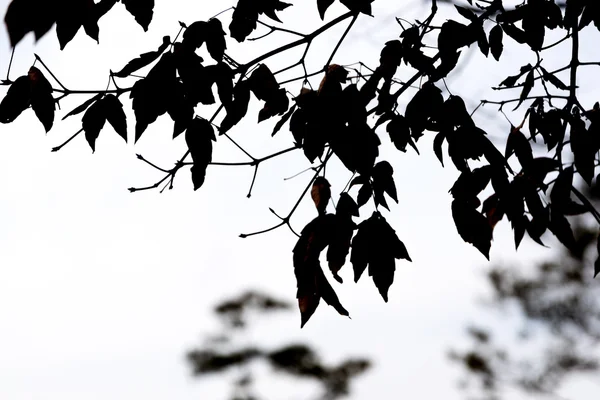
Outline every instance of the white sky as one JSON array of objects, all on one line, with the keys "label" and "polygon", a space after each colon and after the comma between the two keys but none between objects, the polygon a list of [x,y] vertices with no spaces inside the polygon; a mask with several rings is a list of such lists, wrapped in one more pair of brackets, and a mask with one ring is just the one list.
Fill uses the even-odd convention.
[{"label": "white sky", "polygon": [[[248,288],[259,288],[293,302],[296,288],[290,253],[296,238],[286,229],[242,240],[237,234],[265,228],[277,222],[267,207],[285,215],[310,177],[306,174],[286,182],[282,181],[309,166],[300,152],[261,165],[252,198],[245,198],[252,176],[252,167],[209,167],[205,185],[194,193],[188,168],[178,173],[173,191],[129,193],[126,188],[154,183],[163,176],[135,158],[136,152],[167,168],[186,151],[183,136],[171,141],[172,122],[166,114],[148,129],[137,145],[125,144],[107,123],[100,135],[93,155],[82,135],[57,153],[49,152],[81,127],[78,116],[60,122],[65,113],[83,101],[87,95],[65,99],[48,136],[30,109],[10,125],[0,125],[0,389],[0,399],[20,400],[223,399],[229,394],[228,380],[195,380],[183,356],[217,326],[210,312],[213,303]],[[419,140],[420,155],[396,152],[383,132],[381,153],[394,167],[399,201],[386,216],[408,248],[414,263],[399,262],[388,305],[383,302],[369,277],[352,284],[350,263],[341,272],[347,282],[342,286],[330,279],[353,320],[341,317],[324,303],[301,331],[297,311],[287,317],[259,320],[247,338],[268,347],[293,341],[308,341],[327,361],[336,362],[349,355],[372,357],[375,367],[353,385],[353,399],[432,398],[459,399],[456,381],[461,371],[446,360],[446,349],[464,342],[464,326],[469,322],[504,323],[479,310],[474,302],[485,290],[483,275],[486,260],[474,247],[461,241],[452,221],[448,190],[458,175],[451,163],[442,168],[431,150],[432,135]],[[176,35],[179,21],[205,20],[228,6],[228,2],[157,1],[153,22],[146,34],[119,3],[100,23],[100,46],[81,31],[62,53],[53,30],[35,45],[30,35],[18,45],[10,78],[26,74],[36,52],[69,89],[103,89],[110,69],[117,70],[133,57],[158,47],[163,35]],[[401,33],[393,17],[422,18],[429,12],[420,0],[399,2],[379,0],[373,4],[374,19],[362,15],[333,62],[345,64],[361,60],[375,67],[382,45]],[[474,100],[467,104],[472,110],[480,99],[499,95],[486,88],[519,71],[522,52],[508,41],[502,61],[485,60],[476,49],[465,68],[447,82],[452,92]],[[258,103],[255,99],[246,119],[229,132],[254,156],[264,156],[293,143],[286,127],[271,141],[270,134],[276,119],[255,125]],[[320,22],[314,0],[310,0],[278,13],[289,29],[311,32]],[[247,47],[228,39],[228,54],[242,63],[290,38],[276,34]],[[491,258],[494,263],[517,258],[508,224],[504,220],[496,229]],[[320,68],[344,28],[344,24],[314,43],[308,65]],[[476,114],[477,122],[497,138],[510,128],[488,108]],[[212,159],[216,161],[247,160],[221,136]],[[292,221],[297,231],[316,215],[311,201],[304,201]],[[290,396],[290,385],[268,381],[270,398],[301,399],[301,391]],[[10,51],[6,30],[0,29],[0,76],[6,73]],[[525,241],[518,254],[525,263],[549,252]],[[338,193],[350,175],[333,165],[328,175]],[[266,62],[273,70],[300,55],[302,50]],[[346,11],[338,2],[328,10],[326,21]],[[584,37],[583,47],[592,50],[598,31]],[[127,101],[128,127],[132,132],[135,120]],[[576,388],[579,399],[591,398],[587,389]],[[212,107],[198,110],[204,117],[212,114]],[[0,0],[2,16],[9,1]],[[300,85],[287,87],[294,92]]]}]

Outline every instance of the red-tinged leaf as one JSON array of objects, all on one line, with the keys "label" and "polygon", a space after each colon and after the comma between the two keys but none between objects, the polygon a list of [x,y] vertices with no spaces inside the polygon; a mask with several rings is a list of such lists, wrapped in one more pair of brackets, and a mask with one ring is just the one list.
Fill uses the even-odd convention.
[{"label": "red-tinged leaf", "polygon": [[496,25],[490,30],[489,39],[490,51],[494,58],[498,61],[502,55],[504,46],[503,45],[503,31],[500,25]]},{"label": "red-tinged leaf", "polygon": [[326,10],[334,3],[334,0],[317,0],[317,5],[320,17],[323,21]]},{"label": "red-tinged leaf", "polygon": [[436,156],[439,160],[442,165],[443,167],[444,165],[443,160],[442,145],[445,139],[445,135],[443,132],[439,132],[434,139],[433,146],[434,152]]},{"label": "red-tinged leaf", "polygon": [[294,104],[280,119],[275,125],[272,133],[271,136],[274,136],[283,126],[291,117],[294,112],[295,112],[296,108],[296,104]]},{"label": "red-tinged leaf", "polygon": [[321,215],[326,214],[324,213],[331,197],[331,186],[327,180],[323,177],[320,176],[315,179],[311,191],[311,197],[320,216]]},{"label": "red-tinged leaf", "polygon": [[151,21],[152,21],[154,4],[154,0],[121,0],[125,6],[127,10],[133,15],[136,21],[146,32]]},{"label": "red-tinged leaf", "polygon": [[103,94],[104,93],[99,93],[87,100],[75,108],[65,115],[62,119],[63,120],[70,116],[79,114],[84,111],[92,104],[102,98]]},{"label": "red-tinged leaf", "polygon": [[28,76],[30,81],[31,93],[31,106],[40,122],[43,124],[46,132],[50,130],[53,124],[55,111],[55,102],[52,93],[53,91],[51,85],[40,70],[32,66],[28,72]]},{"label": "red-tinged leaf", "polygon": [[163,42],[157,50],[152,52],[148,52],[140,55],[139,57],[132,60],[119,71],[113,74],[114,76],[122,78],[129,76],[132,73],[150,64],[159,58],[161,54],[165,51],[170,44],[170,36],[163,36]]},{"label": "red-tinged leaf", "polygon": [[55,11],[56,3],[45,0],[12,0],[8,6],[4,20],[5,22],[11,46],[14,47],[28,32],[34,32],[36,41],[49,31],[56,21],[56,15]]},{"label": "red-tinged leaf", "polygon": [[299,309],[301,314],[301,328],[303,328],[310,318],[314,313],[318,307],[320,300],[320,296],[313,293],[309,293],[298,298]]},{"label": "red-tinged leaf", "polygon": [[9,123],[13,121],[26,109],[31,105],[31,86],[29,76],[21,76],[14,81],[9,88],[6,95],[0,104],[0,123]]},{"label": "red-tinged leaf", "polygon": [[123,106],[119,99],[113,94],[107,94],[101,101],[103,104],[104,111],[106,119],[113,128],[117,134],[123,138],[127,143],[127,125],[126,116],[123,110]]},{"label": "red-tinged leaf", "polygon": [[368,183],[362,186],[359,190],[357,198],[357,204],[359,208],[366,204],[373,194],[372,186]]},{"label": "red-tinged leaf", "polygon": [[85,137],[93,152],[95,152],[95,144],[100,132],[104,126],[106,121],[106,116],[103,101],[98,101],[89,107],[82,118],[82,127],[85,133]]}]

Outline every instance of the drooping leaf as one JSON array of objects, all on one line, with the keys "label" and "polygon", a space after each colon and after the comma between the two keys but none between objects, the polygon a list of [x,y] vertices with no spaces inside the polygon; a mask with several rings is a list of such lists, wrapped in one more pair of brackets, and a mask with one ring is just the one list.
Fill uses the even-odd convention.
[{"label": "drooping leaf", "polygon": [[445,137],[444,133],[440,132],[435,136],[433,144],[434,153],[439,160],[442,165],[443,167],[444,165],[443,160],[442,145],[445,139]]},{"label": "drooping leaf", "polygon": [[40,122],[43,124],[46,132],[50,130],[53,125],[55,106],[55,102],[52,94],[53,90],[51,85],[40,70],[32,66],[29,71],[28,74],[31,90],[31,106]]},{"label": "drooping leaf", "polygon": [[334,3],[334,0],[317,0],[317,5],[320,17],[323,21],[326,10]]},{"label": "drooping leaf", "polygon": [[99,93],[87,100],[75,108],[65,115],[62,119],[63,120],[70,116],[79,114],[84,111],[92,104],[100,99],[103,95],[103,93]]},{"label": "drooping leaf", "polygon": [[392,142],[399,151],[406,152],[406,148],[407,144],[414,148],[418,155],[419,152],[411,136],[410,126],[409,126],[408,121],[404,116],[395,114],[391,119],[386,128]]},{"label": "drooping leaf", "polygon": [[233,12],[231,25],[229,25],[230,35],[239,42],[243,42],[250,33],[256,28],[259,14],[264,14],[268,17],[278,22],[281,22],[277,16],[275,11],[281,11],[292,5],[278,0],[264,0],[259,2],[252,0],[239,0]]},{"label": "drooping leaf", "polygon": [[498,61],[502,55],[504,46],[503,45],[503,31],[500,25],[496,25],[490,30],[489,39],[490,51],[494,58]]},{"label": "drooping leaf", "polygon": [[127,142],[127,129],[126,116],[123,110],[123,106],[119,99],[113,94],[107,94],[101,101],[103,104],[104,114],[106,119],[117,133]]},{"label": "drooping leaf", "polygon": [[233,92],[234,98],[231,104],[227,110],[227,113],[220,126],[220,134],[225,133],[240,121],[246,114],[250,97],[250,89],[247,81],[241,81],[234,87]]},{"label": "drooping leaf", "polygon": [[294,104],[280,119],[275,125],[272,133],[271,136],[274,136],[283,126],[291,117],[294,112],[295,112],[297,104]]},{"label": "drooping leaf", "polygon": [[469,202],[461,199],[455,199],[452,203],[452,214],[458,233],[464,241],[470,243],[474,246],[489,260],[489,252],[491,247],[492,233],[491,227],[486,217],[477,211],[473,205]]},{"label": "drooping leaf", "polygon": [[336,211],[336,215],[345,216],[349,217],[354,216],[359,217],[359,209],[356,203],[348,193],[345,192],[340,195],[337,206]]},{"label": "drooping leaf", "polygon": [[327,179],[320,176],[315,179],[311,191],[311,197],[314,203],[317,210],[320,215],[325,214],[325,211],[331,197],[331,186]]},{"label": "drooping leaf", "polygon": [[519,101],[517,105],[514,109],[515,110],[522,104],[524,100],[526,100],[534,85],[534,79],[533,70],[532,70],[527,73],[526,77],[521,94],[520,95]]},{"label": "drooping leaf", "polygon": [[15,47],[26,34],[30,32],[34,33],[36,41],[49,31],[56,21],[56,15],[54,11],[56,4],[45,0],[14,0],[8,5],[4,19],[9,37],[11,46]]},{"label": "drooping leaf", "polygon": [[209,121],[199,117],[195,117],[190,123],[185,134],[186,143],[193,161],[193,165],[191,169],[194,191],[201,187],[204,182],[205,178],[206,169],[208,165],[212,160],[212,142],[215,138],[214,131],[212,126]]},{"label": "drooping leaf", "polygon": [[575,249],[576,243],[572,229],[568,220],[560,211],[556,209],[551,204],[550,209],[550,219],[549,223],[548,228],[564,246],[570,250]]},{"label": "drooping leaf", "polygon": [[85,113],[82,119],[82,127],[85,133],[85,137],[93,152],[95,152],[95,144],[100,132],[104,126],[106,121],[106,116],[104,107],[105,103],[102,101],[98,101],[90,106]]},{"label": "drooping leaf", "polygon": [[366,204],[373,194],[373,192],[372,187],[370,183],[367,183],[362,186],[359,190],[357,198],[357,204],[359,208]]},{"label": "drooping leaf", "polygon": [[343,283],[342,279],[338,274],[338,273],[345,263],[346,257],[350,251],[351,239],[356,225],[352,220],[350,215],[344,213],[340,213],[340,208],[338,204],[338,209],[334,221],[334,226],[332,230],[329,246],[327,252],[327,259],[330,271],[332,272],[333,276],[338,282]]},{"label": "drooping leaf", "polygon": [[26,109],[31,105],[31,84],[28,76],[21,76],[14,81],[9,88],[7,93],[0,104],[0,123],[9,123],[13,121]]},{"label": "drooping leaf", "polygon": [[372,185],[374,198],[376,205],[382,204],[389,209],[384,199],[384,193],[386,193],[397,203],[398,201],[396,187],[393,178],[393,167],[386,161],[382,161],[374,165],[372,176],[373,180]]},{"label": "drooping leaf", "polygon": [[147,32],[150,22],[152,21],[154,4],[154,0],[121,0],[124,5],[129,12],[133,15],[136,21]]},{"label": "drooping leaf", "polygon": [[170,36],[164,36],[162,43],[156,51],[150,52],[145,53],[127,63],[121,70],[112,74],[117,77],[123,78],[128,76],[134,72],[148,65],[158,59],[170,44]]},{"label": "drooping leaf", "polygon": [[412,261],[403,242],[399,240],[395,232],[379,212],[375,212],[370,218],[364,221],[359,225],[357,233],[352,241],[352,246],[351,261],[353,265],[355,282],[357,282],[368,265],[370,274],[384,301],[388,302],[388,292],[389,288],[393,282],[395,269],[395,259],[402,259]]}]

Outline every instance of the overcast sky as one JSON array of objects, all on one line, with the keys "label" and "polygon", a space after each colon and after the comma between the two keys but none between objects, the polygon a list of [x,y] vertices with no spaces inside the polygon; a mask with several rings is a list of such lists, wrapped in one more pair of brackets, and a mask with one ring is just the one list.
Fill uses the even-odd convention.
[{"label": "overcast sky", "polygon": [[[71,96],[63,101],[48,135],[29,109],[12,124],[0,126],[0,375],[0,398],[10,400],[225,399],[229,392],[227,379],[194,380],[183,356],[218,326],[210,314],[213,303],[249,288],[259,288],[294,303],[295,289],[291,252],[297,238],[285,228],[243,240],[238,234],[266,228],[277,222],[267,207],[285,215],[310,178],[309,173],[283,182],[309,165],[299,151],[261,165],[252,198],[245,198],[252,176],[252,167],[209,167],[205,185],[194,193],[188,168],[178,172],[174,189],[160,194],[157,190],[130,194],[127,187],[152,184],[163,176],[134,157],[137,152],[167,169],[186,151],[183,136],[171,141],[172,122],[166,114],[149,128],[137,145],[125,144],[107,123],[100,135],[94,155],[82,135],[56,154],[49,151],[79,129],[81,118],[59,119],[87,97]],[[331,363],[352,355],[372,357],[375,367],[353,385],[353,400],[405,398],[450,400],[462,398],[455,385],[461,371],[446,361],[447,348],[464,344],[464,327],[469,321],[504,327],[508,336],[513,331],[494,314],[480,311],[475,301],[487,292],[484,283],[485,257],[458,236],[451,217],[449,188],[458,175],[452,164],[443,169],[431,150],[432,135],[419,140],[420,155],[398,152],[382,134],[381,156],[394,166],[399,202],[386,217],[407,247],[414,262],[399,261],[389,303],[384,303],[368,276],[354,285],[349,264],[341,271],[346,283],[333,285],[353,320],[341,317],[324,303],[301,331],[298,312],[279,318],[260,320],[245,339],[269,347],[292,341],[308,341]],[[180,21],[205,20],[228,6],[228,2],[157,1],[151,29],[145,34],[120,3],[100,21],[100,45],[80,31],[61,53],[54,29],[36,44],[29,34],[17,47],[10,78],[26,74],[36,52],[67,88],[104,89],[110,69],[117,70],[136,55],[156,49],[165,35],[176,36]],[[376,67],[382,45],[401,33],[393,16],[422,19],[429,11],[421,0],[387,1],[373,2],[374,19],[361,15],[333,62],[344,64],[360,61]],[[447,83],[452,93],[466,97],[471,111],[481,99],[499,95],[487,89],[535,58],[508,43],[501,63],[486,59],[472,46],[472,55],[463,55],[464,65]],[[260,157],[293,144],[286,127],[273,140],[269,137],[276,119],[255,124],[258,104],[254,99],[246,119],[230,132],[253,156]],[[320,24],[315,1],[298,2],[279,14],[288,28],[309,32]],[[290,36],[276,34],[243,47],[228,38],[228,53],[240,63],[290,40]],[[491,254],[492,262],[508,262],[516,258],[509,225],[504,221],[496,228]],[[343,24],[315,42],[308,59],[309,67],[319,68],[345,28]],[[510,127],[488,107],[475,114],[477,123],[497,139]],[[273,385],[271,379],[262,390],[273,398],[300,399],[312,389],[300,387],[292,398],[288,381]],[[220,137],[212,161],[247,161],[242,153]],[[317,214],[308,198],[291,220],[298,231]],[[525,241],[517,254],[524,263],[552,253]],[[10,54],[7,32],[0,28],[0,75],[4,79]],[[334,165],[327,175],[338,194],[350,175]],[[272,70],[296,60],[301,50],[267,61]],[[346,11],[338,2],[327,11],[326,21]],[[593,48],[597,36],[583,35],[583,50]],[[128,128],[133,131],[134,118],[127,100]],[[214,107],[198,107],[199,115],[210,116]],[[582,400],[589,391],[575,388]],[[2,16],[9,1],[0,0]],[[300,84],[288,87],[293,93],[300,90]],[[230,13],[220,18],[227,27]]]}]

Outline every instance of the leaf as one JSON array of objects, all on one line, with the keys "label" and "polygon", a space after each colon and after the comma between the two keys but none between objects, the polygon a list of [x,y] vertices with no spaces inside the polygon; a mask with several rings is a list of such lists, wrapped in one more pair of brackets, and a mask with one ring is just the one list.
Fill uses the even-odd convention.
[{"label": "leaf", "polygon": [[348,193],[344,192],[344,193],[340,194],[340,198],[339,198],[336,210],[336,215],[343,216],[347,216],[349,217],[354,216],[359,217],[359,209],[356,203]]},{"label": "leaf", "polygon": [[294,104],[280,119],[275,125],[272,133],[271,136],[274,136],[283,126],[291,117],[294,112],[295,112],[296,108],[296,104]]},{"label": "leaf", "polygon": [[419,152],[411,136],[410,128],[407,120],[404,116],[400,115],[393,115],[392,119],[388,124],[386,128],[391,140],[394,144],[397,149],[405,153],[407,144],[411,145],[419,155]]},{"label": "leaf", "polygon": [[117,134],[123,138],[127,143],[127,127],[126,116],[123,110],[123,106],[119,99],[113,94],[108,94],[100,101],[103,103],[102,105],[106,119],[113,128]]},{"label": "leaf", "polygon": [[599,255],[594,264],[594,278],[596,278],[600,272],[600,241],[598,238],[597,240],[597,250],[599,254]]},{"label": "leaf", "polygon": [[320,254],[330,242],[335,222],[336,216],[332,214],[322,214],[305,226],[293,250],[294,271],[297,283],[297,295],[301,316],[301,326],[305,325],[317,308],[321,297],[330,305],[331,305],[342,315],[349,315],[340,303],[333,289],[327,281],[319,264],[319,258]]},{"label": "leaf", "polygon": [[13,0],[8,5],[4,21],[6,26],[11,46],[15,47],[26,34],[30,32],[34,32],[36,41],[38,40],[50,30],[56,21],[56,15],[54,11],[56,4],[45,0]]},{"label": "leaf", "polygon": [[495,25],[490,31],[489,37],[489,41],[490,49],[491,53],[498,62],[503,52],[503,31],[500,25]]},{"label": "leaf", "polygon": [[318,176],[313,183],[311,191],[311,197],[320,216],[321,215],[326,214],[324,213],[331,197],[331,186],[327,180],[324,177]]},{"label": "leaf", "polygon": [[14,81],[9,88],[6,95],[0,104],[0,123],[9,123],[13,121],[26,109],[31,105],[31,87],[29,76],[21,76]]},{"label": "leaf", "polygon": [[102,98],[103,94],[104,93],[99,93],[87,100],[72,110],[63,117],[62,120],[64,120],[68,117],[74,115],[76,115],[84,111],[92,104]]},{"label": "leaf", "polygon": [[271,96],[266,102],[263,108],[259,112],[258,118],[258,122],[261,122],[276,115],[283,115],[288,109],[289,105],[289,101],[286,90],[283,88],[281,88],[271,95]]},{"label": "leaf", "polygon": [[154,0],[121,0],[125,6],[127,10],[133,15],[136,21],[147,32],[150,22],[152,21],[154,4]]},{"label": "leaf", "polygon": [[370,218],[364,221],[359,225],[357,233],[352,241],[352,246],[351,261],[353,265],[355,282],[357,282],[368,265],[370,274],[384,301],[388,302],[388,292],[389,288],[393,282],[395,269],[395,259],[403,259],[412,261],[403,242],[399,240],[395,232],[383,217],[376,211]]},{"label": "leaf", "polygon": [[241,120],[246,114],[250,97],[250,89],[247,80],[238,83],[233,90],[234,98],[231,104],[227,110],[227,113],[220,126],[220,134],[224,134]]},{"label": "leaf", "polygon": [[569,222],[566,217],[551,205],[550,216],[550,220],[548,228],[565,247],[570,250],[572,250],[576,247],[576,242]]},{"label": "leaf", "polygon": [[534,77],[533,70],[532,70],[527,73],[527,74],[519,100],[518,104],[517,105],[513,110],[513,111],[517,109],[523,102],[525,100],[526,100],[530,92],[534,85]]},{"label": "leaf", "polygon": [[468,201],[477,197],[488,185],[491,179],[492,167],[488,165],[486,165],[473,170],[474,171],[463,171],[452,187],[449,192],[451,193],[454,199],[462,199]]},{"label": "leaf", "polygon": [[222,60],[224,53],[226,49],[225,33],[219,20],[215,18],[213,18],[208,21],[207,27],[208,29],[208,37],[206,42],[208,51],[211,56],[215,61],[219,62]]},{"label": "leaf", "polygon": [[132,60],[127,64],[119,71],[112,74],[117,77],[124,78],[128,76],[134,72],[150,64],[159,58],[161,54],[165,51],[170,44],[170,36],[164,36],[163,41],[159,48],[155,51],[142,54],[139,57]]},{"label": "leaf", "polygon": [[104,104],[102,101],[98,101],[89,107],[82,118],[82,127],[85,133],[85,137],[93,152],[95,152],[95,144],[100,132],[105,125],[106,119]]},{"label": "leaf", "polygon": [[278,0],[266,0],[258,2],[254,0],[239,0],[233,12],[231,25],[229,25],[230,35],[239,42],[243,42],[252,31],[256,28],[259,14],[264,14],[277,22],[281,22],[277,16],[275,11],[281,11],[292,5]]},{"label": "leaf", "polygon": [[492,234],[492,230],[487,218],[480,213],[469,203],[461,199],[455,199],[452,203],[452,214],[458,233],[464,241],[470,243],[474,246],[489,260],[489,253],[491,246]]},{"label": "leaf", "polygon": [[433,83],[425,83],[410,101],[406,107],[405,114],[405,118],[407,119],[411,129],[411,134],[413,138],[418,139],[426,128],[429,120],[437,118],[444,103],[442,94],[440,89],[436,87]]},{"label": "leaf", "polygon": [[531,146],[529,142],[520,129],[511,126],[511,130],[508,136],[505,152],[505,158],[508,159],[512,154],[514,152],[520,163],[523,168],[527,168],[533,159],[533,155]]},{"label": "leaf", "polygon": [[397,193],[393,177],[393,167],[386,161],[382,161],[374,165],[372,175],[373,181],[372,185],[376,206],[378,203],[383,205],[384,203],[379,200],[383,198],[384,191],[397,203],[398,203]]},{"label": "leaf", "polygon": [[570,195],[572,188],[572,184],[574,172],[572,165],[561,171],[555,181],[550,194],[550,199],[553,206],[555,210],[559,210],[567,205],[571,199]]},{"label": "leaf", "polygon": [[215,138],[213,127],[209,121],[199,117],[195,117],[190,123],[185,134],[185,139],[193,161],[193,165],[191,169],[193,185],[195,191],[203,185],[205,178],[206,168],[212,160],[212,142]]},{"label": "leaf", "polygon": [[43,124],[46,132],[50,130],[53,125],[55,106],[55,101],[52,95],[52,87],[40,70],[33,66],[29,68],[28,76],[30,81],[31,93],[31,106],[40,122]]},{"label": "leaf", "polygon": [[322,20],[324,20],[324,16],[327,9],[333,4],[334,0],[317,0],[317,5],[319,13],[320,16]]},{"label": "leaf", "polygon": [[357,198],[357,204],[359,208],[366,204],[373,194],[373,191],[370,183],[366,184],[364,184],[359,190]]},{"label": "leaf", "polygon": [[350,215],[343,213],[339,213],[339,204],[338,207],[338,212],[336,212],[334,227],[333,227],[327,252],[327,259],[330,271],[332,272],[333,276],[339,283],[343,283],[342,279],[338,274],[338,273],[345,263],[346,257],[350,251],[351,239],[356,226],[352,220]]},{"label": "leaf", "polygon": [[350,11],[359,12],[363,13],[370,16],[372,15],[371,4],[374,0],[340,0],[340,2],[347,7]]},{"label": "leaf", "polygon": [[555,74],[551,73],[549,73],[546,69],[541,66],[540,65],[541,72],[542,70],[543,75],[542,75],[544,80],[549,82],[555,86],[557,88],[561,90],[569,90],[568,86],[563,83]]},{"label": "leaf", "polygon": [[455,7],[459,14],[465,18],[473,22],[477,21],[477,17],[474,12],[464,7],[459,6],[455,4]]},{"label": "leaf", "polygon": [[435,136],[434,140],[433,145],[434,152],[437,157],[442,165],[443,167],[444,165],[443,160],[442,147],[445,137],[444,133],[440,132]]},{"label": "leaf", "polygon": [[503,22],[502,27],[505,33],[517,42],[521,44],[527,43],[527,34],[522,30],[518,28],[514,25],[509,23],[504,23]]}]

